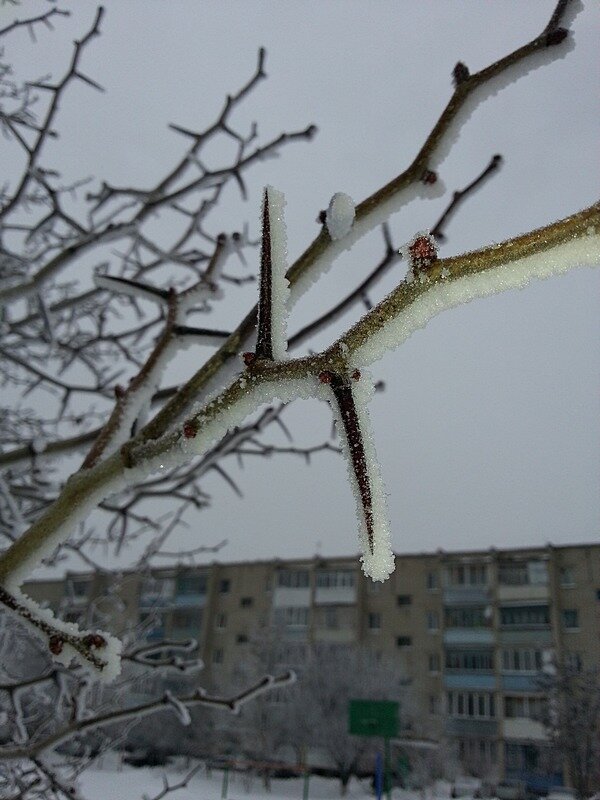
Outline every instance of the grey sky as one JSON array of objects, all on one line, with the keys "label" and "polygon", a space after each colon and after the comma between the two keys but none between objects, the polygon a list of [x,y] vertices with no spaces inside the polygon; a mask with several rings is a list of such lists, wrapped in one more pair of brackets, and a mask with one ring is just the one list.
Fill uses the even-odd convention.
[{"label": "grey sky", "polygon": [[[101,96],[81,83],[66,96],[59,123],[62,136],[48,151],[67,179],[90,174],[121,184],[150,184],[185,144],[167,128],[168,121],[196,129],[212,121],[227,91],[236,90],[253,71],[259,45],[268,48],[267,78],[236,116],[242,129],[255,119],[264,138],[314,122],[320,129],[314,142],[290,145],[278,159],[256,166],[248,176],[250,195],[247,205],[231,190],[213,220],[215,230],[240,227],[246,219],[256,233],[261,186],[269,182],[286,193],[290,261],[299,254],[318,231],[314,219],[335,191],[345,191],[358,202],[402,170],[413,157],[451,93],[451,70],[459,58],[475,71],[530,39],[544,26],[555,3],[538,0],[497,3],[474,0],[255,2],[129,0],[109,3],[101,35],[87,50],[83,69],[108,90]],[[598,272],[586,270],[453,310],[439,317],[373,368],[388,388],[372,402],[373,425],[388,492],[394,547],[401,551],[592,541],[598,536],[600,462]],[[476,110],[439,172],[449,192],[468,183],[496,151],[505,157],[504,169],[454,218],[441,254],[450,255],[506,238],[577,211],[597,199],[600,171],[597,157],[600,6],[588,2],[573,24],[576,46],[566,57],[520,78]],[[231,560],[312,555],[318,546],[323,554],[345,554],[357,551],[353,501],[342,460],[328,454],[316,457],[310,469],[290,458],[248,462],[243,474],[231,470],[247,497],[239,501],[217,477],[210,481],[215,503],[181,539],[182,546],[228,538],[231,544],[218,557]],[[295,308],[288,328],[292,333],[373,265],[382,252],[381,236],[374,235],[337,262],[328,277]],[[89,26],[96,5],[79,0],[53,36],[40,31],[34,55],[41,74],[61,64],[61,43],[67,44]],[[397,245],[436,221],[448,197],[415,203],[391,220]],[[286,417],[299,442],[319,441],[331,425],[327,408],[315,403],[298,403]],[[252,288],[240,290],[228,318],[214,317],[215,325],[235,324],[256,298]],[[333,337],[333,330],[317,340],[320,347]]]}]

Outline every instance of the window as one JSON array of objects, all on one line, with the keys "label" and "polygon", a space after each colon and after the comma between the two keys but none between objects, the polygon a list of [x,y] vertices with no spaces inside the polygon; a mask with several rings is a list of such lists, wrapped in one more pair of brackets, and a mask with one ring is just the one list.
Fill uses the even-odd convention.
[{"label": "window", "polygon": [[499,583],[503,585],[510,585],[514,586],[523,585],[544,585],[548,583],[548,570],[546,562],[538,559],[526,561],[505,561],[499,565]]},{"label": "window", "polygon": [[566,609],[562,611],[563,626],[567,630],[575,630],[579,628],[578,609]]},{"label": "window", "polygon": [[479,586],[487,584],[487,565],[474,563],[472,564],[459,564],[451,566],[447,568],[447,581],[449,586]]},{"label": "window", "polygon": [[207,576],[202,574],[201,575],[191,573],[179,575],[177,579],[177,595],[190,595],[205,594],[207,589]]},{"label": "window", "polygon": [[412,642],[412,641],[411,637],[407,636],[397,636],[396,641],[397,647],[402,647],[411,646]]},{"label": "window", "polygon": [[489,692],[451,691],[447,693],[448,715],[456,717],[487,718],[495,718],[495,705],[494,694]]},{"label": "window", "polygon": [[141,587],[141,597],[150,600],[155,600],[159,598],[169,598],[173,597],[175,586],[175,582],[173,578],[158,577],[150,576],[143,579]]},{"label": "window", "polygon": [[238,634],[236,637],[236,643],[239,644],[244,644],[248,642],[248,636],[245,634]]},{"label": "window", "polygon": [[398,595],[397,598],[397,605],[399,606],[403,606],[410,605],[412,601],[412,599],[411,595]]},{"label": "window", "polygon": [[87,579],[77,579],[71,578],[68,583],[70,594],[75,598],[83,598],[87,596],[89,588],[91,584]]},{"label": "window", "polygon": [[569,670],[573,672],[579,672],[583,669],[583,664],[582,659],[580,653],[571,651],[564,654],[564,661],[565,667]]},{"label": "window", "polygon": [[220,613],[216,615],[215,627],[220,630],[225,629],[227,624],[227,619],[226,614]]},{"label": "window", "polygon": [[349,570],[332,570],[328,571],[322,570],[318,570],[316,577],[316,583],[317,587],[322,588],[353,587],[355,584],[355,575],[353,571]]},{"label": "window", "polygon": [[528,718],[537,720],[541,720],[544,714],[545,708],[545,703],[544,699],[540,697],[524,696],[511,696],[509,695],[504,697],[504,713],[506,718]]},{"label": "window", "polygon": [[280,570],[278,573],[278,586],[288,588],[309,588],[309,574],[308,570]]},{"label": "window", "polygon": [[229,593],[230,591],[231,583],[229,579],[222,579],[219,584],[219,592],[222,594]]},{"label": "window", "polygon": [[459,748],[459,757],[463,762],[467,762],[467,766],[482,762],[490,765],[495,763],[497,759],[496,741],[487,739],[480,739],[473,737],[458,740]]},{"label": "window", "polygon": [[222,664],[224,659],[224,654],[223,649],[218,648],[213,651],[212,656],[212,662],[215,664]]},{"label": "window", "polygon": [[500,622],[503,627],[537,627],[548,626],[550,623],[550,614],[548,605],[533,605],[529,606],[502,607],[500,610]]},{"label": "window", "polygon": [[253,603],[253,598],[251,597],[242,597],[240,601],[240,606],[243,608],[247,608],[252,607]]},{"label": "window", "polygon": [[487,627],[491,622],[484,606],[465,606],[461,607],[446,608],[445,613],[446,627],[459,628]]},{"label": "window", "polygon": [[184,630],[196,629],[200,627],[202,616],[200,611],[196,609],[181,609],[175,611],[173,615],[173,627],[177,629]]},{"label": "window", "polygon": [[439,673],[440,669],[440,657],[439,653],[430,653],[428,657],[428,669],[430,673]]},{"label": "window", "polygon": [[524,744],[520,743],[507,742],[505,745],[505,763],[508,768],[512,770],[538,771],[546,760],[548,750],[544,747],[536,744],[528,743]]},{"label": "window", "polygon": [[446,668],[450,670],[471,671],[494,671],[494,658],[492,650],[446,650]]},{"label": "window", "polygon": [[429,695],[429,715],[436,715],[438,712],[438,699],[437,695]]},{"label": "window", "polygon": [[512,648],[502,650],[502,667],[503,671],[525,672],[538,672],[542,670],[543,662],[543,655],[542,651],[538,649],[522,648]]},{"label": "window", "polygon": [[596,590],[596,599],[600,601],[600,588]]},{"label": "window", "polygon": [[339,625],[338,612],[337,608],[333,607],[334,608],[325,608],[325,625],[326,629],[333,630],[339,629]]},{"label": "window", "polygon": [[376,631],[381,630],[381,614],[378,612],[370,612],[368,615],[368,626],[369,630]]},{"label": "window", "polygon": [[306,607],[282,607],[275,610],[275,618],[276,622],[286,627],[307,627],[308,623],[308,617],[309,609]]},{"label": "window", "polygon": [[437,571],[428,571],[426,578],[426,586],[428,591],[434,591],[439,588],[438,575]]},{"label": "window", "polygon": [[427,627],[430,632],[439,631],[439,615],[437,611],[427,611]]},{"label": "window", "polygon": [[564,567],[560,569],[560,583],[562,587],[571,587],[575,586],[574,573],[572,567]]}]

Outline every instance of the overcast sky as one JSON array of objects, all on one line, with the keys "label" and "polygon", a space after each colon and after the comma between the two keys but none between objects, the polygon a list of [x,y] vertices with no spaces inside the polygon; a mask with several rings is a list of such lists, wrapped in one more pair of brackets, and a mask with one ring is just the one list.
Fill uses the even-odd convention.
[{"label": "overcast sky", "polygon": [[[545,26],[555,2],[544,0],[439,0],[260,2],[126,0],[108,3],[101,36],[84,53],[84,71],[106,87],[102,96],[82,83],[69,89],[58,122],[63,137],[48,150],[47,166],[59,166],[67,179],[91,174],[118,184],[149,185],[186,145],[166,123],[199,129],[213,120],[226,93],[240,87],[253,71],[259,45],[268,48],[267,78],[235,116],[241,130],[257,119],[263,138],[316,123],[320,134],[310,143],[294,144],[248,173],[249,199],[244,205],[232,189],[211,221],[214,231],[240,228],[246,219],[256,234],[261,188],[268,182],[286,193],[290,261],[302,251],[318,231],[314,218],[335,191],[345,191],[358,202],[407,167],[451,94],[451,70],[459,58],[475,71],[529,40]],[[377,447],[387,487],[394,548],[401,552],[597,541],[600,515],[599,312],[600,273],[584,270],[446,312],[372,368],[387,386],[370,405]],[[469,182],[497,151],[506,159],[499,175],[465,205],[450,226],[441,255],[451,255],[498,241],[566,216],[597,200],[599,181],[598,138],[600,6],[590,1],[572,24],[576,46],[563,57],[518,79],[475,111],[439,172],[449,192]],[[309,467],[290,457],[249,462],[243,473],[231,468],[246,497],[240,500],[216,477],[207,483],[215,502],[179,540],[183,547],[229,538],[221,560],[343,554],[357,552],[354,504],[342,459],[324,453]],[[295,308],[287,330],[293,332],[372,267],[383,251],[379,233],[338,260],[328,277]],[[55,34],[39,31],[33,58],[39,75],[66,63],[69,42],[88,28],[95,3],[76,0],[70,20],[57,20]],[[315,443],[327,436],[331,417],[323,404],[303,402],[288,411],[287,421],[300,443]],[[397,245],[434,223],[448,197],[415,203],[390,220]],[[239,291],[226,320],[215,316],[215,325],[234,325],[255,300],[253,287]],[[32,54],[24,31],[21,58],[31,63]],[[314,343],[320,347],[336,335],[331,330]],[[402,270],[390,277],[382,292],[403,276]],[[356,310],[336,330],[356,319]]]}]

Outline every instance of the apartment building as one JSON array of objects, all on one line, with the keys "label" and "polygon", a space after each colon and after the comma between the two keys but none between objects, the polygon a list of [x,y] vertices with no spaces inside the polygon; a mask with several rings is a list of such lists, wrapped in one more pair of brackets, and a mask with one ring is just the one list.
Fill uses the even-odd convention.
[{"label": "apartment building", "polygon": [[361,573],[357,557],[219,564],[189,568],[181,565],[152,570],[151,574],[68,574],[63,580],[31,583],[26,590],[38,600],[45,600],[67,619],[110,623],[117,633],[135,629],[148,641],[194,637],[206,667],[206,682],[230,674],[261,625],[276,625],[281,641],[282,666],[295,666],[313,643],[360,646],[368,650],[373,660],[391,662],[409,682],[414,703],[412,731],[416,736],[452,744],[466,770],[475,769],[501,779],[518,779],[542,790],[569,780],[560,763],[549,766],[547,737],[539,719],[544,702],[538,678],[557,658],[578,667],[600,665],[600,545],[549,546],[540,548],[398,555],[395,572],[385,584],[374,584]]}]

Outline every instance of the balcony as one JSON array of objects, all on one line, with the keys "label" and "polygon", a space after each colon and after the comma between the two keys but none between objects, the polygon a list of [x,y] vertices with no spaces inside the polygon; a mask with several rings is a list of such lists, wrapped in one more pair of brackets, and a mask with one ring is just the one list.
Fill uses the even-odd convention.
[{"label": "balcony", "polygon": [[517,644],[545,648],[552,647],[553,643],[552,632],[549,625],[545,629],[503,628],[498,635],[498,640],[500,645],[510,645]]},{"label": "balcony", "polygon": [[443,601],[445,605],[468,605],[472,604],[485,605],[489,603],[490,599],[490,594],[488,589],[483,586],[447,586],[443,592]]},{"label": "balcony", "polygon": [[201,608],[205,606],[207,597],[206,592],[194,593],[178,594],[173,598],[171,599],[170,604],[175,608]]},{"label": "balcony", "polygon": [[518,741],[547,741],[548,736],[542,723],[536,720],[522,717],[505,719],[503,725],[503,734],[506,739]]},{"label": "balcony", "polygon": [[473,690],[483,690],[492,691],[497,688],[496,678],[494,672],[478,671],[445,670],[444,675],[444,686],[446,689]]},{"label": "balcony", "polygon": [[356,632],[354,627],[342,627],[335,629],[327,628],[323,627],[314,629],[314,638],[316,641],[330,643],[350,644],[356,642]]},{"label": "balcony", "polygon": [[284,587],[278,586],[273,593],[273,605],[275,608],[288,607],[309,607],[311,603],[311,592],[310,588],[300,588]]},{"label": "balcony", "polygon": [[341,586],[323,587],[317,586],[315,593],[315,604],[322,605],[348,605],[356,603],[357,595],[357,591],[356,586]]},{"label": "balcony", "polygon": [[447,719],[446,726],[446,733],[453,736],[497,737],[499,732],[499,725],[497,720],[493,719],[461,718],[452,717]]},{"label": "balcony", "polygon": [[139,604],[140,608],[148,609],[149,608],[164,608],[171,605],[173,602],[173,596],[163,593],[150,592],[148,593],[144,593],[140,595]]},{"label": "balcony", "polygon": [[477,628],[447,628],[443,634],[443,640],[445,645],[494,645],[494,631],[487,628]]},{"label": "balcony", "polygon": [[549,586],[542,584],[524,584],[520,585],[499,585],[497,591],[498,601],[533,600],[548,601],[550,596]]},{"label": "balcony", "polygon": [[510,673],[502,672],[501,683],[503,691],[512,692],[535,692],[539,691],[539,684],[538,673]]}]

